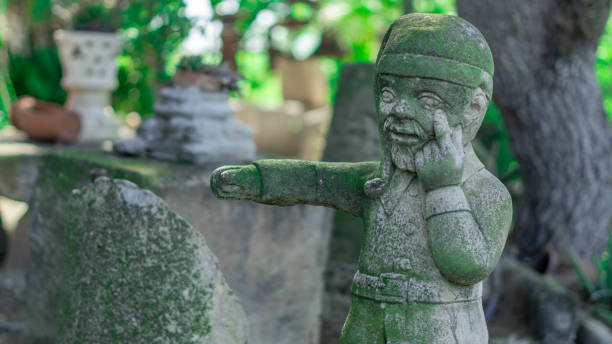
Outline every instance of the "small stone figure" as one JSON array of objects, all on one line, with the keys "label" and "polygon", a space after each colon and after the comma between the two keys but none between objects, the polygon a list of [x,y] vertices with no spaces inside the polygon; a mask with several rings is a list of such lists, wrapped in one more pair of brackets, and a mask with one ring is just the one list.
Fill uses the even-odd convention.
[{"label": "small stone figure", "polygon": [[218,197],[224,199],[247,199],[269,204],[288,205],[301,203],[329,206],[363,218],[365,237],[352,287],[352,304],[339,341],[344,344],[399,343],[488,343],[488,333],[482,309],[482,281],[494,268],[502,252],[511,222],[511,198],[503,184],[485,169],[474,153],[471,142],[481,124],[492,94],[493,59],[487,43],[479,31],[463,19],[453,16],[425,14],[409,14],[397,19],[386,33],[377,59],[375,93],[379,129],[383,151],[382,162],[332,163],[288,160],[263,160],[247,166],[227,166],[217,169],[211,177],[211,187]]}]

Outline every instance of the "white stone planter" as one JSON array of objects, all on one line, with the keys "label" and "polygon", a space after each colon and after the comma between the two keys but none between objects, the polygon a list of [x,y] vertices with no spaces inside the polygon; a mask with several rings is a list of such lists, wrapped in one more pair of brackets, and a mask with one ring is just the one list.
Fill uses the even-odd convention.
[{"label": "white stone planter", "polygon": [[119,126],[117,121],[113,116],[114,112],[111,106],[111,93],[118,87],[116,58],[121,52],[122,39],[115,33],[88,31],[69,31],[57,30],[54,36],[57,43],[63,70],[62,86],[68,93],[65,107],[78,113],[81,118],[81,133],[78,141],[98,141],[116,138]]}]

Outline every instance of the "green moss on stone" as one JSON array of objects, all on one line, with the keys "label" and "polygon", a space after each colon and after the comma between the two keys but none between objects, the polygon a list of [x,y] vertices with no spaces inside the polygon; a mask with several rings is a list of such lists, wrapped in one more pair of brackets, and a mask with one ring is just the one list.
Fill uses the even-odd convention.
[{"label": "green moss on stone", "polygon": [[[73,195],[69,210],[73,215],[68,222],[66,232],[66,252],[64,263],[58,341],[62,343],[91,343],[95,342],[114,343],[238,343],[238,341],[219,341],[219,335],[213,335],[213,320],[219,316],[220,304],[236,318],[245,317],[235,299],[226,297],[231,294],[219,271],[218,263],[206,245],[202,236],[186,222],[168,209],[163,201],[151,193],[137,188],[133,183],[100,178]],[[244,330],[217,321],[217,332],[227,332],[236,337]]]}]

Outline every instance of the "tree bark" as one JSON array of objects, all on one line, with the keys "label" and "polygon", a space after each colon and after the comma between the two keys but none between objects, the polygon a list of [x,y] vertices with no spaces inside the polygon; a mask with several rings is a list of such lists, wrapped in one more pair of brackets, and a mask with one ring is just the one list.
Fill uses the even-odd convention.
[{"label": "tree bark", "polygon": [[404,12],[405,14],[412,13],[413,11],[413,1],[415,0],[404,0],[403,2]]},{"label": "tree bark", "polygon": [[512,148],[520,164],[520,173],[524,186],[524,193],[519,203],[513,235],[523,257],[537,255],[547,243],[552,242],[563,249],[568,245],[581,255],[590,258],[603,250],[607,241],[612,220],[612,130],[604,112],[600,90],[594,71],[596,49],[610,12],[611,0],[457,0],[459,14],[480,29],[489,43],[495,59],[494,100],[500,109],[511,140]]}]

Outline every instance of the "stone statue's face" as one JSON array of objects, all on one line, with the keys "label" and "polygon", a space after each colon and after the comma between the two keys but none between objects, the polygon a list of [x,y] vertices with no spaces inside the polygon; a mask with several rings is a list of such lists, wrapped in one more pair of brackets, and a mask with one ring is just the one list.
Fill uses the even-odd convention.
[{"label": "stone statue's face", "polygon": [[470,101],[474,90],[466,87],[439,80],[411,77],[406,77],[388,74],[378,75],[377,108],[379,116],[379,123],[382,127],[383,141],[390,150],[393,161],[398,168],[411,171],[415,171],[414,162],[414,156],[427,142],[434,139],[433,120],[435,112],[442,112],[447,118],[450,127],[459,129],[464,119],[464,114],[466,107]]}]

